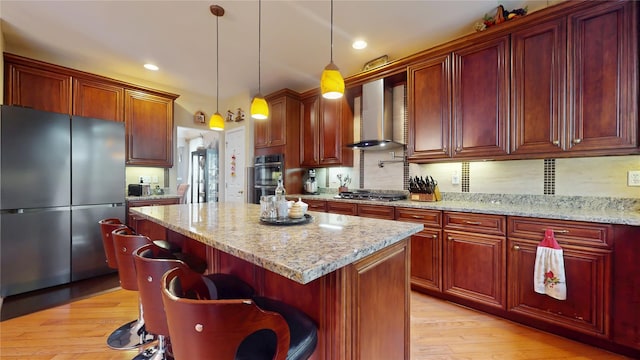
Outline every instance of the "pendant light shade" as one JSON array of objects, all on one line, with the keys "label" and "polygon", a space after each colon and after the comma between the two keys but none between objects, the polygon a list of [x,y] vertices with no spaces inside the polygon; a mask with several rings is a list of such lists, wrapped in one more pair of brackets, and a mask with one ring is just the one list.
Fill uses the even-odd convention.
[{"label": "pendant light shade", "polygon": [[269,108],[266,99],[259,93],[254,97],[252,101],[250,110],[252,118],[256,119],[261,120],[267,119],[269,115]]},{"label": "pendant light shade", "polygon": [[333,0],[331,0],[331,59],[329,64],[325,68],[321,76],[320,86],[322,97],[329,99],[337,99],[343,96],[345,88],[344,80],[338,68],[333,61]]},{"label": "pendant light shade", "polygon": [[250,113],[252,118],[259,120],[264,120],[268,118],[269,114],[269,108],[266,99],[262,96],[261,89],[261,0],[259,0],[259,30],[258,63],[258,75],[259,85],[258,94],[253,98],[250,109]]},{"label": "pendant light shade", "polygon": [[217,5],[211,5],[210,8],[211,13],[216,17],[216,111],[211,117],[209,121],[209,129],[216,131],[223,131],[225,126],[225,122],[223,118],[220,114],[218,109],[219,95],[219,34],[218,21],[219,17],[223,16],[225,11],[221,6]]},{"label": "pendant light shade", "polygon": [[221,114],[216,111],[210,118],[209,121],[209,127],[211,130],[218,131],[223,131],[225,126],[225,122]]}]

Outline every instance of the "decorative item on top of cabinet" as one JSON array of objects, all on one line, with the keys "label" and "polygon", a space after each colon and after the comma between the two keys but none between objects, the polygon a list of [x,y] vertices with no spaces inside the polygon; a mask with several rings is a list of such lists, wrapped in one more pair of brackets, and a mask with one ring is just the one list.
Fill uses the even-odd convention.
[{"label": "decorative item on top of cabinet", "polygon": [[175,97],[162,96],[136,90],[126,89],[125,94],[125,120],[127,136],[127,165],[141,165],[146,166],[169,167],[173,166],[173,105]]},{"label": "decorative item on top of cabinet", "polygon": [[438,293],[442,292],[442,212],[437,210],[396,207],[396,220],[422,223],[425,228],[419,233],[412,235],[411,240],[411,288],[428,294]]},{"label": "decorative item on top of cabinet", "polygon": [[504,216],[481,214],[462,213],[445,211],[443,221],[443,292],[461,299],[499,309],[505,309],[506,303],[506,220]]},{"label": "decorative item on top of cabinet", "polygon": [[344,146],[353,141],[353,113],[349,104],[350,98],[348,92],[341,99],[326,99],[320,96],[317,89],[302,95],[302,117],[300,132],[300,147],[299,152],[301,156],[300,165],[307,167],[348,166],[353,166],[353,150]]},{"label": "decorative item on top of cabinet", "polygon": [[[613,225],[530,218],[509,217],[507,274],[509,279],[507,308],[509,312],[526,317],[537,324],[544,323],[603,338],[609,338],[610,327],[608,323],[610,304],[611,261],[612,253],[610,249],[613,241]],[[534,292],[533,273],[538,243],[544,238],[545,229],[553,229],[556,239],[563,250],[564,266],[566,278],[567,294],[566,300],[560,301],[545,295]]]}]

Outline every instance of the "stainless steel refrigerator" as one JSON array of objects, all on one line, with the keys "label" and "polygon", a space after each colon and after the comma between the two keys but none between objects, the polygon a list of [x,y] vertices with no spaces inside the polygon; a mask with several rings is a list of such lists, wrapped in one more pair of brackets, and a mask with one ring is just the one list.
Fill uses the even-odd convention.
[{"label": "stainless steel refrigerator", "polygon": [[12,106],[2,106],[0,120],[0,296],[3,297],[62,284],[114,271],[106,266],[98,223],[101,218],[118,217],[124,220],[125,159],[124,124],[110,121],[77,117]]}]

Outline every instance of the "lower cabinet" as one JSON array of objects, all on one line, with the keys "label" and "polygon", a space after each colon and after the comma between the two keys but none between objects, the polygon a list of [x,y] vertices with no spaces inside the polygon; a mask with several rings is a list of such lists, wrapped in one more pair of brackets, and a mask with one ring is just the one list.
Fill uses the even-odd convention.
[{"label": "lower cabinet", "polygon": [[321,200],[317,200],[308,199],[304,200],[308,205],[308,211],[326,212],[327,210],[327,201]]},{"label": "lower cabinet", "polygon": [[358,216],[381,219],[391,220],[395,220],[395,207],[391,206],[371,205],[367,204],[358,204]]},{"label": "lower cabinet", "polygon": [[[612,259],[611,243],[613,242],[613,229],[611,225],[527,218],[510,217],[508,239],[509,252],[508,261],[509,292],[508,311],[527,316],[533,320],[604,338],[609,337],[609,327],[610,291]],[[559,300],[543,294],[539,294],[534,291],[534,269],[538,243],[543,239],[546,228],[554,231],[554,236],[563,250],[563,255],[567,292],[567,300]]]},{"label": "lower cabinet", "polygon": [[504,216],[444,212],[443,239],[443,293],[492,307],[504,309],[506,305],[506,222]]},{"label": "lower cabinet", "polygon": [[332,213],[345,215],[349,215],[358,216],[358,205],[354,203],[343,202],[331,201],[327,201],[327,212]]}]

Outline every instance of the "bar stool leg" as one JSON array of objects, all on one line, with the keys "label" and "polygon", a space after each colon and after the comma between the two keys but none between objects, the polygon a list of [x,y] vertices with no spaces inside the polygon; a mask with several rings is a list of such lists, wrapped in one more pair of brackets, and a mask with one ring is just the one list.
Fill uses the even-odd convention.
[{"label": "bar stool leg", "polygon": [[145,330],[143,311],[141,302],[139,301],[139,318],[121,326],[110,334],[107,340],[107,344],[110,348],[120,350],[126,350],[138,348],[147,345],[156,340],[154,336]]}]

